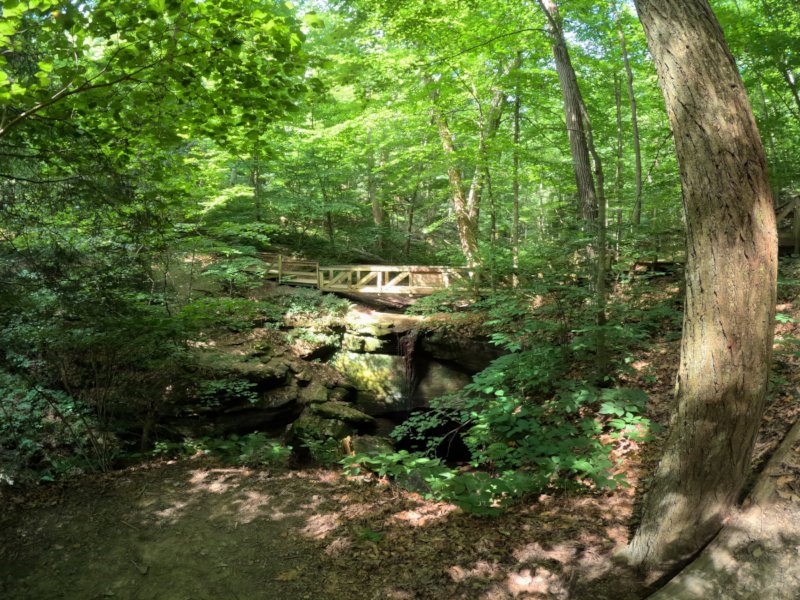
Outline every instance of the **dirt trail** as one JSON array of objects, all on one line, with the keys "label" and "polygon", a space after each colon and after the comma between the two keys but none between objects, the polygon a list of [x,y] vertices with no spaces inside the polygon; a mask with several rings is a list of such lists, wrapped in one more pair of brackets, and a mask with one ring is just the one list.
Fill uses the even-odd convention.
[{"label": "dirt trail", "polygon": [[0,596],[11,599],[94,598],[168,599],[277,598],[294,599],[323,597],[321,579],[315,575],[313,516],[334,509],[337,484],[315,479],[312,487],[304,477],[288,474],[276,477],[243,469],[212,468],[175,463],[152,471],[136,471],[71,490],[56,505],[29,512],[15,511],[16,525],[4,524]]},{"label": "dirt trail", "polygon": [[638,597],[637,584],[614,573],[607,559],[614,547],[623,541],[630,500],[605,498],[543,498],[533,505],[490,520],[462,514],[450,505],[426,502],[415,496],[379,486],[348,481],[338,473],[323,470],[269,472],[225,467],[195,460],[140,468],[87,479],[55,492],[22,498],[0,498],[5,509],[0,517],[0,598],[11,600],[90,599],[172,600],[428,599],[584,598],[621,600]]}]

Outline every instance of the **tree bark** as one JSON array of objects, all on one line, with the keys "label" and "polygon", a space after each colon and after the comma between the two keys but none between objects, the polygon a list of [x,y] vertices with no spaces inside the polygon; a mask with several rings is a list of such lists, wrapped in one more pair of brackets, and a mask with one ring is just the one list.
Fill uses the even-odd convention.
[{"label": "tree bark", "polygon": [[800,94],[798,91],[798,86],[793,71],[785,65],[781,65],[781,74],[789,89],[798,111],[797,115],[800,119]]},{"label": "tree bark", "polygon": [[[448,175],[460,244],[468,266],[473,267],[479,265],[480,261],[478,239],[481,194],[487,171],[488,146],[499,128],[506,97],[502,88],[495,88],[487,113],[481,114],[479,129],[480,129],[475,170],[468,190],[465,189],[464,179],[452,157],[455,153],[455,146],[447,119],[438,107],[438,90],[432,93],[434,108],[434,118],[445,153],[448,157]],[[507,75],[521,64],[521,53],[517,53],[503,73]]]},{"label": "tree bark", "polygon": [[415,185],[412,195],[408,198],[407,203],[406,226],[406,237],[404,251],[405,258],[408,260],[410,253],[414,216],[414,211],[420,185],[419,179]]},{"label": "tree bark", "polygon": [[[335,248],[335,241],[333,217],[331,211],[327,210],[324,215],[325,221],[325,226],[331,246]],[[321,177],[318,177],[320,187],[324,202],[328,206],[330,203],[330,199],[323,181]]]},{"label": "tree bark", "polygon": [[372,128],[367,131],[367,150],[368,154],[367,167],[368,171],[367,180],[367,184],[368,200],[370,204],[373,218],[373,222],[376,227],[382,227],[384,220],[384,212],[383,207],[377,192],[377,180],[375,176],[375,161],[372,143]]},{"label": "tree bark", "polygon": [[635,173],[636,191],[633,215],[632,219],[634,224],[639,225],[641,218],[643,181],[642,176],[642,162],[637,109],[637,105],[633,85],[633,74],[628,54],[626,41],[619,11],[617,7],[616,23],[619,42],[626,74],[627,90],[631,114],[632,133],[635,162]]},{"label": "tree bark", "polygon": [[620,207],[623,202],[623,189],[624,185],[623,174],[623,154],[622,131],[621,94],[621,82],[618,74],[616,72],[614,78],[615,102],[616,126],[617,143],[616,148],[615,183],[615,200]]},{"label": "tree bark", "polygon": [[448,161],[447,171],[460,246],[468,267],[473,267],[479,264],[477,232],[478,223],[477,218],[473,218],[468,206],[461,173],[454,161],[455,147],[446,117],[436,108],[435,113],[435,119],[440,139]]},{"label": "tree bark", "polygon": [[512,192],[513,196],[512,223],[512,281],[513,287],[519,286],[519,227],[520,223],[519,219],[520,181],[520,151],[519,147],[520,137],[520,113],[521,105],[518,86],[517,87],[514,103],[513,120],[513,169]]},{"label": "tree bark", "polygon": [[592,175],[590,158],[585,133],[582,124],[582,108],[583,101],[564,37],[560,13],[554,0],[537,0],[548,21],[548,29],[552,42],[552,48],[563,99],[566,124],[577,187],[580,215],[587,224],[593,223],[597,212],[597,203],[595,185]]},{"label": "tree bark", "polygon": [[793,471],[800,435],[800,423],[796,423],[786,436],[759,477],[743,508],[732,517],[711,544],[686,568],[647,600],[706,600],[714,598],[729,600],[751,600],[755,598],[774,600],[797,600],[800,596],[800,563],[797,559],[797,548],[800,544],[800,505],[791,499],[791,490],[781,490],[776,483]]},{"label": "tree bark", "polygon": [[262,186],[260,164],[260,154],[257,146],[254,146],[252,161],[251,180],[253,186],[254,200],[256,213],[255,217],[257,222],[261,222],[262,218],[261,212]]},{"label": "tree bark", "polygon": [[690,558],[718,532],[735,502],[747,475],[754,441],[764,407],[774,331],[777,264],[777,233],[765,154],[742,81],[708,0],[635,0],[653,58],[674,135],[681,178],[687,235],[686,300],[679,369],[676,384],[676,405],[664,454],[646,497],[642,522],[625,554],[629,561],[647,570],[670,569]]},{"label": "tree bark", "polygon": [[585,105],[581,103],[582,124],[585,132],[587,145],[593,163],[597,197],[597,205],[595,267],[594,293],[596,322],[595,345],[595,368],[597,380],[602,382],[608,373],[609,361],[605,326],[607,322],[607,287],[606,282],[608,265],[607,258],[607,207],[604,188],[604,175],[601,158],[595,147],[591,122]]}]

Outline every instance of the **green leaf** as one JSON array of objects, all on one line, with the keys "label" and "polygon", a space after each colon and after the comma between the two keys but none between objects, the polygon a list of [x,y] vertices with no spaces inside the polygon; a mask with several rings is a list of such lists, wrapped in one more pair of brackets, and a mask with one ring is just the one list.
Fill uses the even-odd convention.
[{"label": "green leaf", "polygon": [[23,14],[26,9],[26,4],[17,0],[4,0],[2,4],[3,12],[3,18],[8,19],[19,16],[19,15]]}]

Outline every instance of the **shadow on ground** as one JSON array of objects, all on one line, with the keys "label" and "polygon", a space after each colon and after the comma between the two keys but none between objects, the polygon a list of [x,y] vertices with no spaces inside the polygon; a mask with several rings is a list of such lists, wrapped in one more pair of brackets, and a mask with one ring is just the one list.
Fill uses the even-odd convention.
[{"label": "shadow on ground", "polygon": [[[31,508],[26,500],[0,517],[0,597],[19,599],[248,599],[472,599],[539,598],[617,600],[640,597],[641,585],[626,573],[614,570],[609,558],[614,548],[625,542],[631,499],[626,493],[595,498],[545,497],[497,518],[467,516],[449,505],[424,501],[417,496],[372,483],[352,482],[335,472],[316,470],[273,473],[190,461],[125,471],[84,481]],[[15,505],[13,498],[5,498],[3,505]]]}]

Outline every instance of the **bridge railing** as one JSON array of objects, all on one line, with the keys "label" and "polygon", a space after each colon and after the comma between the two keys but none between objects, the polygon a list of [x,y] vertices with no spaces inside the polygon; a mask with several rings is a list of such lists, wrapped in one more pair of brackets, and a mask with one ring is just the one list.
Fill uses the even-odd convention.
[{"label": "bridge railing", "polygon": [[262,253],[260,256],[267,266],[267,278],[274,279],[279,283],[289,283],[297,285],[311,285],[323,291],[360,293],[425,295],[458,285],[475,288],[478,284],[478,274],[476,270],[467,268],[435,266],[342,265],[322,266],[313,261],[295,259],[278,254]]},{"label": "bridge railing", "polygon": [[320,289],[324,291],[422,295],[449,288],[457,284],[468,284],[474,272],[465,268],[414,266],[357,265],[353,266],[328,266],[320,267]]}]

